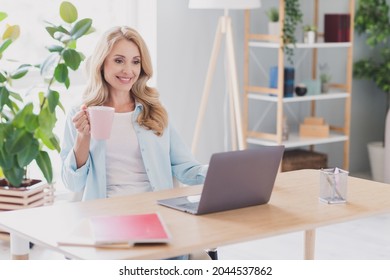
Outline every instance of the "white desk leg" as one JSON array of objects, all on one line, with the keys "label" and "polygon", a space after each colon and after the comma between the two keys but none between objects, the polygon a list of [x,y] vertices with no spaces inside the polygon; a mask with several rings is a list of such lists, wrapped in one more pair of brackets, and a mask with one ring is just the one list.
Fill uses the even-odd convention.
[{"label": "white desk leg", "polygon": [[28,260],[29,258],[29,252],[30,250],[29,245],[29,241],[19,237],[14,234],[10,234],[10,245],[11,255],[11,259],[16,260]]},{"label": "white desk leg", "polygon": [[305,240],[304,259],[307,260],[312,260],[314,259],[315,251],[315,229],[310,229],[312,230],[306,230],[305,233]]}]

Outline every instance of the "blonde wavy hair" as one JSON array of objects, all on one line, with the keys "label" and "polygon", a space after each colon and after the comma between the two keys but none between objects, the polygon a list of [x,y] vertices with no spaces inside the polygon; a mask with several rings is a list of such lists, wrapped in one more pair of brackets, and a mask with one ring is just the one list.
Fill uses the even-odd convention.
[{"label": "blonde wavy hair", "polygon": [[114,27],[105,32],[100,40],[91,56],[87,61],[87,73],[88,79],[86,88],[83,95],[83,101],[86,106],[96,106],[103,105],[108,99],[109,92],[107,83],[104,78],[103,71],[103,65],[106,58],[112,49],[115,43],[123,39],[131,41],[137,45],[140,52],[141,60],[141,71],[138,79],[129,92],[130,96],[143,105],[143,109],[137,119],[138,124],[144,128],[152,130],[156,135],[161,136],[168,123],[168,117],[166,112],[159,99],[159,94],[156,89],[147,86],[147,81],[152,77],[153,71],[150,55],[147,47],[143,39],[137,31],[129,27]]}]

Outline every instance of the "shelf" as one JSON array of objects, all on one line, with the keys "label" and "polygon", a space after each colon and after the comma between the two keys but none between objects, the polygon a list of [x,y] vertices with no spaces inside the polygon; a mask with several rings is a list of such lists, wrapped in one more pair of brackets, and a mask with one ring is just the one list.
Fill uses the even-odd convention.
[{"label": "shelf", "polygon": [[[350,95],[349,94],[345,92],[341,92],[337,93],[336,92],[334,93],[330,93],[314,95],[302,96],[287,97],[283,98],[283,103],[303,102],[308,101],[319,100],[326,100],[341,99],[346,98]],[[278,102],[278,97],[269,95],[254,93],[249,93],[248,96],[249,100],[250,99],[273,102]]]},{"label": "shelf", "polygon": [[[348,140],[348,136],[340,134],[331,132],[330,137],[324,138],[299,137],[298,133],[289,133],[289,140],[283,142],[282,144],[287,148],[303,147],[304,146],[323,144],[339,142],[343,142]],[[247,138],[247,143],[259,145],[272,146],[279,144],[274,141],[256,138]]]},{"label": "shelf", "polygon": [[[305,43],[301,40],[295,44],[285,45],[280,35],[261,32],[262,33],[252,32],[252,26],[256,20],[256,25],[263,24],[257,17],[251,18],[251,12],[247,10],[245,14],[244,78],[244,106],[243,110],[244,120],[244,130],[246,134],[246,144],[273,146],[281,144],[288,148],[295,148],[334,143],[341,143],[343,152],[343,169],[348,170],[349,166],[349,157],[352,85],[353,53],[353,40],[349,42],[325,42],[325,25],[318,35],[316,43]],[[293,97],[283,97],[285,83],[281,82],[284,76],[282,69],[290,65],[295,68],[295,73],[299,74],[308,79],[319,78],[321,64],[328,63],[328,59],[336,54],[344,58],[339,61],[335,58],[329,61],[332,65],[329,69],[329,74],[335,74],[332,70],[341,69],[340,81],[330,84],[330,92],[320,93],[320,89],[313,90],[314,95],[297,96],[294,91]],[[280,142],[286,113],[287,112],[295,116],[297,112],[310,117],[322,116],[326,123],[328,118],[338,118],[337,126],[330,126],[330,132],[329,137],[318,138],[300,137],[298,131],[293,129],[289,134],[289,140]],[[326,9],[320,4],[320,0],[313,0],[313,18],[309,23],[317,26],[330,10]],[[354,6],[355,0],[348,0],[349,5],[344,7],[342,11],[333,10],[332,13],[348,13],[350,17],[350,26],[349,33],[353,38]],[[267,65],[275,66],[279,69],[275,75],[278,79],[277,88],[270,88],[270,77],[267,77]],[[287,0],[281,0],[278,5],[280,30],[284,29],[284,20]],[[258,66],[266,79],[255,79],[256,75],[251,73],[253,67]],[[283,50],[286,46],[293,51],[291,56]],[[260,106],[263,110],[262,114],[258,114],[256,108]],[[338,113],[333,114],[332,108],[337,105]],[[294,129],[300,118],[294,118]],[[289,83],[292,79],[293,84],[288,84],[295,88],[294,79],[288,78]],[[273,53],[270,59],[267,49]],[[262,61],[265,56],[266,65],[262,65]],[[288,62],[296,61],[295,66]],[[248,127],[254,122],[253,128]],[[256,114],[251,114],[251,111],[256,111]],[[339,110],[342,106],[344,110]]]},{"label": "shelf", "polygon": [[[295,44],[295,48],[309,49],[318,48],[348,48],[352,46],[351,42],[330,43],[319,42],[319,43],[308,44],[306,43],[297,43]],[[272,48],[277,49],[281,46],[279,43],[272,42],[268,42],[250,41],[248,45],[250,46],[248,47],[253,47]],[[294,45],[290,45],[291,48],[294,48]]]}]

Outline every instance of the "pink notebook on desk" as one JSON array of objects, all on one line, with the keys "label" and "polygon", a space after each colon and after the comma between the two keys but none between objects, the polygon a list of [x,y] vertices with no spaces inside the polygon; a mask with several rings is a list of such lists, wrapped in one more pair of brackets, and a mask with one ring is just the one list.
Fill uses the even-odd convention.
[{"label": "pink notebook on desk", "polygon": [[146,214],[135,214],[115,216],[98,216],[89,218],[93,238],[96,244],[128,243],[164,243],[169,242],[170,236],[158,213],[150,213]]},{"label": "pink notebook on desk", "polygon": [[57,243],[61,246],[90,246],[116,248],[128,248],[138,243],[168,243],[170,240],[170,234],[158,213],[149,213],[145,214],[138,214],[116,215],[99,216],[91,217],[82,221],[69,233],[62,238]]}]

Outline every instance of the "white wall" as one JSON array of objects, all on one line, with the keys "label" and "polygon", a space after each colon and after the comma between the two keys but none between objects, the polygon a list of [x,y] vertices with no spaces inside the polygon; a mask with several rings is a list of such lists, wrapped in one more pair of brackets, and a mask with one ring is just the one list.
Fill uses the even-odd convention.
[{"label": "white wall", "polygon": [[[188,10],[188,1],[178,0],[166,0],[158,4],[157,20],[158,24],[158,85],[163,101],[168,108],[171,116],[187,143],[191,145],[200,100],[218,18],[222,11],[214,10]],[[369,168],[366,143],[372,140],[380,140],[382,136],[385,106],[385,95],[378,92],[372,82],[353,80],[350,153],[350,172],[367,172]],[[202,129],[200,142],[196,156],[200,161],[207,161],[211,154],[225,149],[224,144],[225,131],[223,127],[224,121],[223,105],[224,97],[223,50],[213,84],[213,88],[206,113],[206,120]],[[243,50],[243,11],[232,11],[232,15],[234,28],[237,65],[240,82],[240,90],[242,90]],[[329,164],[335,166],[342,166],[342,143],[326,145],[320,145],[316,148],[329,153]],[[321,2],[321,7],[324,11],[331,12],[348,11],[348,1],[330,0]],[[272,5],[276,5],[277,1],[264,1],[261,9],[257,11],[258,19],[254,19],[257,29],[261,30],[265,28],[266,19],[264,13],[265,9]],[[354,46],[354,60],[367,55],[368,48],[364,44],[363,39],[355,35]],[[330,53],[319,58],[323,61],[331,61],[335,59],[345,60],[345,53]],[[312,7],[305,2],[301,0],[304,14],[304,23],[310,23]],[[330,104],[324,114],[343,119],[343,109],[334,111],[334,105]],[[344,73],[341,66],[333,69],[335,79]],[[259,54],[259,59],[267,63],[268,53]]]},{"label": "white wall", "polygon": [[[157,74],[157,85],[164,103],[168,108],[170,115],[186,142],[191,145],[195,125],[218,18],[224,12],[217,10],[188,10],[188,0],[166,0],[157,2],[157,11],[151,10],[151,13],[157,12],[157,23],[152,23],[140,32],[152,41],[157,35],[157,47],[148,42],[155,60],[155,70]],[[350,163],[350,172],[364,171],[369,170],[366,146],[366,142],[382,139],[385,109],[385,97],[370,81],[353,81]],[[38,0],[32,4],[28,0],[2,1],[0,9],[9,13],[9,17],[5,22],[22,24],[22,36],[8,51],[14,56],[24,54],[27,58],[42,57],[43,54],[32,53],[32,43],[45,41],[48,37],[43,30],[43,19],[58,20],[57,12],[45,13],[41,7],[45,6],[49,11],[55,11],[62,0]],[[209,102],[200,137],[197,158],[206,163],[212,153],[227,149],[225,142],[226,137],[225,86],[223,61],[224,49],[222,45]],[[147,22],[145,13],[141,16],[133,7],[138,0],[113,0],[99,1],[94,4],[95,9],[91,10],[89,2],[75,0],[71,2],[78,7],[80,17],[92,17],[98,31],[87,40],[85,45],[80,44],[87,56],[101,32],[111,26],[125,24],[132,25],[140,20]],[[243,11],[230,11],[233,22],[238,73],[240,81],[240,90],[242,90],[243,56]],[[328,153],[332,165],[340,165],[343,144],[317,146]],[[265,30],[264,10],[278,0],[263,0],[263,7],[255,12],[259,15],[253,20],[255,30]],[[364,39],[355,35],[354,60],[366,55],[370,50],[364,44]],[[320,2],[324,10],[332,11],[345,8],[347,0],[328,0]],[[63,98],[72,103],[80,93],[81,87],[70,89]],[[306,7],[306,0],[304,2],[305,21],[310,21],[309,13],[312,7]],[[267,64],[268,52],[257,54],[262,63]],[[83,75],[77,75],[71,85],[82,83]],[[24,9],[18,9],[16,14],[9,10],[16,5],[23,5]],[[41,30],[42,34],[28,32],[30,27],[34,30]],[[325,61],[332,57],[324,57]],[[157,0],[147,0],[152,2]]]},{"label": "white wall", "polygon": [[[195,125],[203,89],[207,69],[217,25],[218,17],[223,14],[223,10],[188,10],[188,1],[176,0],[168,0],[158,3],[158,84],[162,99],[169,111],[171,117],[189,146],[191,145]],[[226,114],[224,109],[225,105],[225,82],[223,73],[224,51],[224,44],[222,44],[221,52],[218,59],[218,64],[214,78],[208,106],[206,111],[196,155],[198,159],[204,162],[208,160],[211,153],[225,150],[225,136],[224,121]]]}]

